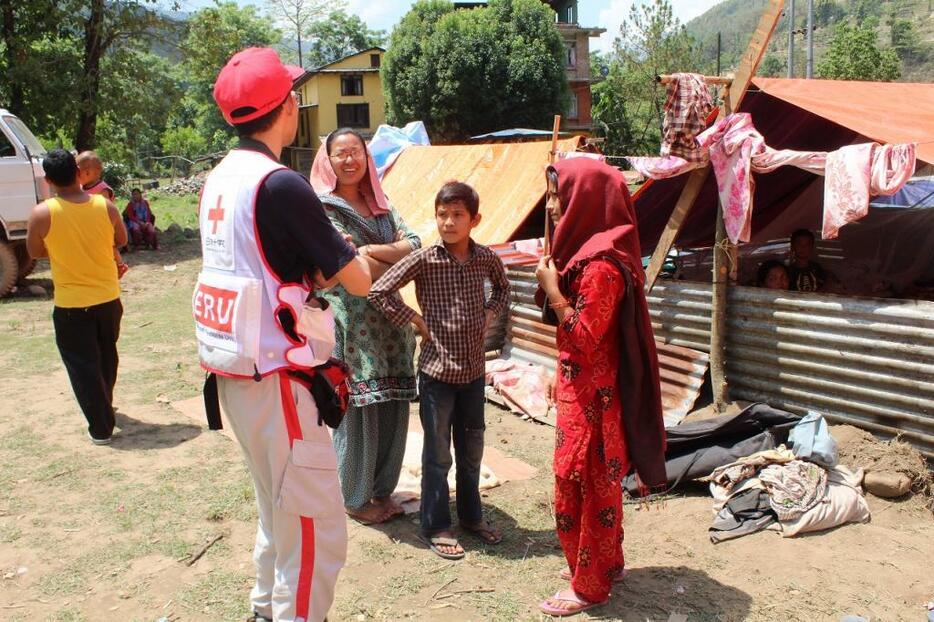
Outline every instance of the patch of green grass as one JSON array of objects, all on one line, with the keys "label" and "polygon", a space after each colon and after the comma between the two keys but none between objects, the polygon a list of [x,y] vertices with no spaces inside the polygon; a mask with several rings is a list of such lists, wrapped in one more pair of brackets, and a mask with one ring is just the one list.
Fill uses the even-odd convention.
[{"label": "patch of green grass", "polygon": [[213,571],[195,583],[184,587],[174,596],[175,600],[193,611],[200,612],[218,620],[234,620],[241,619],[249,613],[248,606],[248,593],[253,581],[252,576],[244,573],[225,571]]},{"label": "patch of green grass", "polygon": [[23,533],[21,528],[14,524],[8,525],[0,525],[0,543],[5,544],[9,544],[18,540],[22,537]]},{"label": "patch of green grass", "polygon": [[198,228],[197,208],[198,204],[198,194],[193,194],[178,196],[171,195],[156,191],[149,191],[145,195],[156,218],[157,226],[162,229],[166,228],[172,223],[176,223],[182,227]]},{"label": "patch of green grass", "polygon": [[406,596],[417,593],[425,587],[425,583],[423,577],[419,575],[413,574],[409,571],[392,577],[386,582],[385,587],[386,598],[393,601]]}]

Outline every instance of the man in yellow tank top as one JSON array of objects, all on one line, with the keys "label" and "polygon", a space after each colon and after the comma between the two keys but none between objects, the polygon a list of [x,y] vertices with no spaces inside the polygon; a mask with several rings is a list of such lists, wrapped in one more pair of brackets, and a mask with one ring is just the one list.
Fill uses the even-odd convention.
[{"label": "man in yellow tank top", "polygon": [[92,196],[83,190],[77,179],[78,169],[74,156],[70,152],[59,149],[47,153],[42,163],[46,179],[57,196],[34,206],[28,223],[27,248],[32,258],[49,257],[54,289],[53,321],[57,344],[77,400],[88,422],[88,435],[96,445],[109,444],[114,429],[113,390],[117,375],[118,359],[116,344],[119,334],[122,309],[117,269],[113,256],[113,247],[126,245],[127,235],[120,213],[110,200],[100,195]]}]

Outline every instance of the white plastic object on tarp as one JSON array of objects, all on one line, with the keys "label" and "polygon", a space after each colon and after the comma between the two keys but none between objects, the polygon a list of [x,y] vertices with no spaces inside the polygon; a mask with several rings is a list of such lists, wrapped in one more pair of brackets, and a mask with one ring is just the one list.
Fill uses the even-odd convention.
[{"label": "white plastic object on tarp", "polygon": [[412,145],[431,145],[424,123],[420,121],[413,121],[400,128],[384,124],[379,126],[369,143],[368,147],[376,165],[378,177],[382,179],[384,175],[405,148]]}]

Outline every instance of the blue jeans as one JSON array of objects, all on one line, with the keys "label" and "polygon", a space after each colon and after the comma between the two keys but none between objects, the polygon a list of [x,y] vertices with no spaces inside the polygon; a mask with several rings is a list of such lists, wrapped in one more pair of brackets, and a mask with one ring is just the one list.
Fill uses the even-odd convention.
[{"label": "blue jeans", "polygon": [[443,382],[419,372],[420,418],[424,434],[422,461],[421,507],[421,529],[424,534],[431,535],[450,529],[452,525],[449,507],[450,494],[447,478],[452,464],[451,447],[452,435],[456,465],[456,503],[459,520],[463,524],[476,524],[483,520],[479,489],[479,479],[484,443],[484,392],[485,380],[483,376],[467,384],[452,384]]}]

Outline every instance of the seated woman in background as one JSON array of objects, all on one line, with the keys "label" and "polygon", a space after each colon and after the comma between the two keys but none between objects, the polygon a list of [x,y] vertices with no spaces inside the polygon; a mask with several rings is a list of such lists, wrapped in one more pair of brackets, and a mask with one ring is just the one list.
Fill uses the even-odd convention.
[{"label": "seated woman in background", "polygon": [[143,197],[140,189],[134,188],[131,194],[131,200],[127,205],[123,214],[125,223],[132,243],[134,247],[146,244],[154,250],[158,250],[157,232],[154,225],[155,219],[148,202]]},{"label": "seated woman in background", "polygon": [[789,277],[788,270],[782,262],[773,259],[765,261],[759,266],[756,283],[758,287],[764,287],[768,289],[781,290],[789,290]]}]

